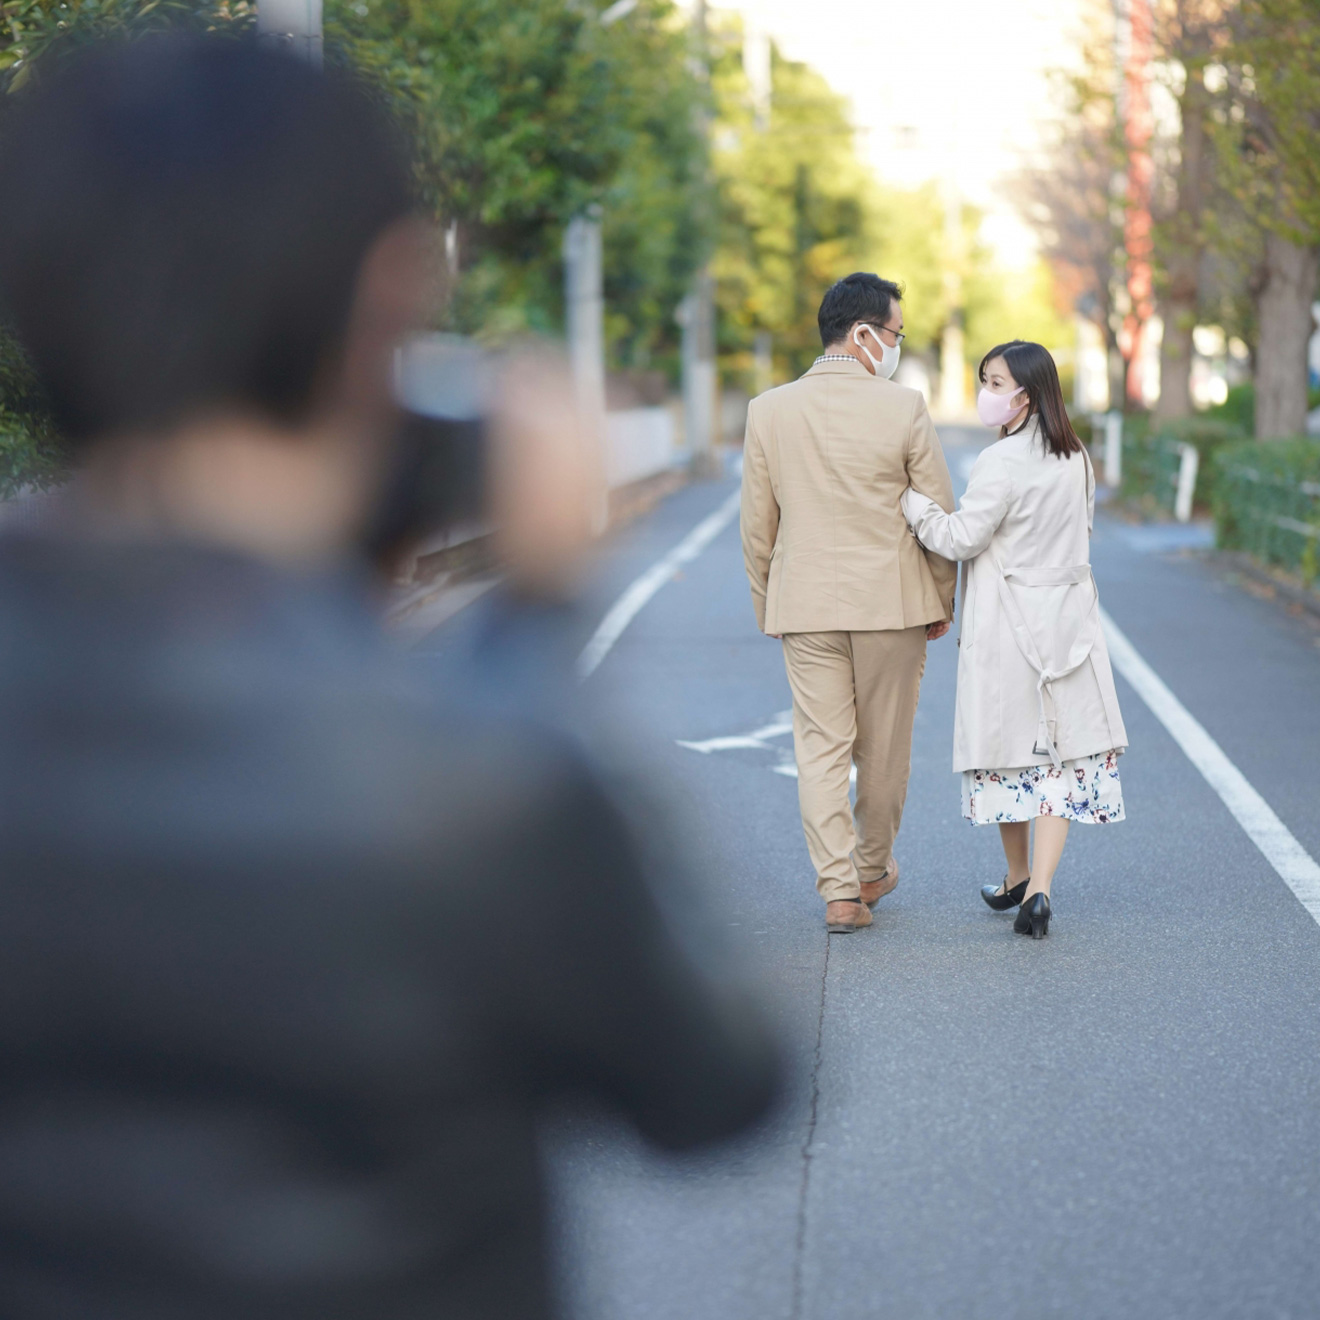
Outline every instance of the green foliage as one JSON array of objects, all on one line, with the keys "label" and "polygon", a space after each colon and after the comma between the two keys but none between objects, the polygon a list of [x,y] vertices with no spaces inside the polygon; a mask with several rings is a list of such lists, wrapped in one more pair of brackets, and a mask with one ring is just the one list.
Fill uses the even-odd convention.
[{"label": "green foliage", "polygon": [[1071,324],[1055,309],[1055,278],[1044,262],[1023,272],[1004,272],[978,236],[983,215],[972,206],[961,208],[961,231],[948,232],[943,192],[936,183],[898,189],[879,181],[858,153],[847,105],[812,69],[773,53],[769,123],[757,127],[742,66],[740,25],[732,21],[718,33],[712,79],[716,102],[714,169],[719,188],[719,233],[715,259],[722,375],[752,389],[760,387],[753,370],[753,346],[758,332],[772,335],[775,379],[791,378],[807,368],[821,349],[815,318],[823,293],[836,279],[858,269],[875,271],[904,285],[905,353],[929,354],[954,311],[954,290],[960,288],[966,343],[973,357],[999,341],[1020,336],[1057,348],[1072,344]]},{"label": "green foliage", "polygon": [[460,276],[450,291],[444,325],[492,340],[527,330],[552,331],[562,326],[562,232],[570,219],[594,203],[603,205],[609,349],[615,363],[640,366],[673,350],[677,333],[671,316],[703,251],[692,220],[704,169],[703,148],[692,111],[704,94],[689,65],[687,39],[669,0],[645,0],[623,20],[603,27],[593,9],[556,0],[532,0],[513,6],[501,0],[328,0],[325,25],[331,57],[349,62],[387,92],[417,144],[419,184],[438,220],[455,228]]},{"label": "green foliage", "polygon": [[[686,30],[669,0],[644,0],[623,20],[604,27],[594,7],[565,0],[353,0],[326,0],[326,59],[351,67],[378,90],[413,142],[419,191],[435,218],[457,238],[457,259],[440,324],[493,342],[529,330],[555,333],[563,324],[561,236],[568,221],[589,205],[603,206],[608,350],[614,365],[676,367],[677,328],[672,317],[709,242],[701,227],[706,151],[694,111],[707,95],[692,68]],[[0,92],[17,92],[53,61],[89,40],[132,37],[172,28],[239,34],[250,31],[256,14],[253,0],[0,0]],[[0,377],[0,429],[12,468],[44,473],[48,425],[29,395]]]},{"label": "green foliage", "polygon": [[741,61],[741,30],[732,24],[717,34],[711,79],[718,109],[713,166],[719,189],[718,245],[713,268],[717,284],[721,364],[726,374],[751,385],[752,347],[757,332],[770,332],[780,374],[799,375],[821,351],[815,318],[823,291],[841,276],[868,266],[876,217],[873,180],[858,158],[845,102],[809,67],[772,54],[772,103],[765,127],[756,126]]},{"label": "green foliage", "polygon": [[965,282],[966,334],[970,364],[974,368],[985,351],[999,343],[1016,338],[1040,343],[1052,352],[1058,365],[1066,398],[1071,396],[1071,365],[1076,333],[1070,317],[1059,307],[1060,293],[1054,270],[1044,259],[1021,271],[1006,271],[978,246],[975,269]]},{"label": "green foliage", "polygon": [[1145,413],[1124,418],[1123,472],[1122,495],[1125,501],[1137,508],[1153,513],[1172,512],[1181,457],[1179,446],[1186,443],[1197,450],[1200,458],[1196,488],[1196,505],[1203,507],[1214,505],[1219,471],[1215,459],[1220,450],[1241,444],[1249,435],[1249,430],[1230,421],[1202,414],[1178,419],[1156,419]]},{"label": "green foliage", "polygon": [[[9,97],[40,78],[42,70],[88,42],[109,38],[125,39],[178,27],[211,33],[242,33],[251,26],[256,9],[245,0],[0,0],[0,118],[10,101]],[[47,410],[22,351],[11,335],[0,325],[0,497],[8,497],[25,486],[46,487],[63,478],[65,458]]]},{"label": "green foliage", "polygon": [[1245,435],[1249,435],[1254,427],[1255,403],[1255,387],[1250,382],[1229,388],[1227,397],[1223,403],[1207,409],[1203,415],[1207,418],[1224,421],[1238,427]]},{"label": "green foliage", "polygon": [[1310,583],[1318,573],[1317,544],[1320,540],[1320,440],[1299,438],[1290,441],[1248,442],[1222,447],[1215,456],[1216,492],[1214,507],[1218,544],[1225,549],[1245,550],[1263,561],[1299,572]]},{"label": "green foliage", "polygon": [[[1249,382],[1230,388],[1225,402],[1207,409],[1201,416],[1230,423],[1248,435],[1254,430],[1255,404],[1255,385]],[[1309,391],[1308,406],[1311,410],[1320,407],[1320,388],[1313,387]]]},{"label": "green foliage", "polygon": [[17,93],[49,60],[88,42],[108,38],[129,38],[182,27],[197,31],[236,33],[248,30],[255,18],[255,0],[0,0],[0,92]]},{"label": "green foliage", "polygon": [[1225,84],[1212,124],[1221,170],[1255,224],[1302,246],[1320,242],[1320,153],[1315,149],[1320,127],[1320,6],[1317,0],[1241,0],[1234,27],[1234,40],[1222,58]]},{"label": "green foliage", "polygon": [[26,485],[43,488],[58,482],[64,469],[63,455],[47,410],[33,375],[16,341],[0,327],[0,498],[7,498]]}]

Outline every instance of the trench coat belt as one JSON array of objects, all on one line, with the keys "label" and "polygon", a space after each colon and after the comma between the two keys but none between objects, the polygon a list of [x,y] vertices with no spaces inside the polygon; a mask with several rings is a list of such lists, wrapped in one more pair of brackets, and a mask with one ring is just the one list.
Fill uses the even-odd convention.
[{"label": "trench coat belt", "polygon": [[1041,658],[1036,642],[1021,607],[1009,584],[1014,582],[1027,587],[1078,585],[1094,578],[1089,564],[1064,567],[1003,567],[995,560],[998,593],[1019,649],[1038,676],[1037,688],[1039,715],[1037,747],[1042,740],[1055,768],[1062,768],[1062,761],[1049,731],[1046,695],[1053,682],[1072,673],[1088,660],[1099,630],[1098,593],[1086,622],[1070,643],[1067,659],[1063,667],[1057,670],[1048,669]]}]

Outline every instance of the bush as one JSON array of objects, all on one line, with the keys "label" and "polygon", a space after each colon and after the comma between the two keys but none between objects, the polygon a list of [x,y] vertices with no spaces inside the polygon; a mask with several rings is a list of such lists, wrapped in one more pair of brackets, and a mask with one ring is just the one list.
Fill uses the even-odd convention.
[{"label": "bush", "polygon": [[1263,561],[1299,572],[1307,582],[1313,582],[1320,571],[1316,548],[1320,538],[1320,439],[1298,438],[1290,441],[1250,442],[1221,447],[1215,456],[1216,480],[1215,514],[1217,541],[1221,548],[1247,551]]},{"label": "bush", "polygon": [[[1205,411],[1200,417],[1209,420],[1226,422],[1237,427],[1248,436],[1254,433],[1255,417],[1255,391],[1252,382],[1230,388],[1226,401]],[[1320,407],[1320,388],[1312,387],[1309,392],[1309,409]]]},{"label": "bush", "polygon": [[1125,499],[1151,510],[1172,511],[1175,499],[1177,475],[1181,460],[1179,446],[1186,443],[1196,449],[1200,459],[1196,489],[1196,505],[1213,508],[1217,475],[1214,457],[1219,450],[1248,440],[1249,432],[1224,419],[1202,414],[1180,419],[1162,420],[1139,414],[1124,419],[1124,462],[1122,492]]},{"label": "bush", "polygon": [[60,481],[65,474],[64,456],[44,401],[29,367],[16,341],[0,327],[0,498],[9,498],[25,487],[45,488]]}]

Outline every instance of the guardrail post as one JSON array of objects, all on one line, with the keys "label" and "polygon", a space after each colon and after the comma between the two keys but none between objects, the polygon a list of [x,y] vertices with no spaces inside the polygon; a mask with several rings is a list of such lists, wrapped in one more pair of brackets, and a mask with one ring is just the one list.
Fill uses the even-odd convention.
[{"label": "guardrail post", "polygon": [[1178,446],[1180,455],[1180,461],[1174,512],[1177,520],[1183,523],[1189,522],[1192,515],[1195,488],[1199,467],[1199,451],[1192,445],[1183,443]]},{"label": "guardrail post", "polygon": [[1105,480],[1108,485],[1115,488],[1122,485],[1122,442],[1123,420],[1121,411],[1113,410],[1105,416],[1105,439],[1104,456]]}]

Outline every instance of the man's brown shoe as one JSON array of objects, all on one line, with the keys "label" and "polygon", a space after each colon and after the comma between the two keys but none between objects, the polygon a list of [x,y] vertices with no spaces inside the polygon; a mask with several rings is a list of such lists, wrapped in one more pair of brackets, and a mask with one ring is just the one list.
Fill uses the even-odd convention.
[{"label": "man's brown shoe", "polygon": [[858,929],[872,924],[871,912],[861,900],[835,900],[827,903],[826,912],[827,933],[852,933]]},{"label": "man's brown shoe", "polygon": [[860,883],[860,894],[862,902],[872,909],[881,898],[893,891],[898,882],[899,870],[897,860],[891,860],[889,870],[877,880]]}]

